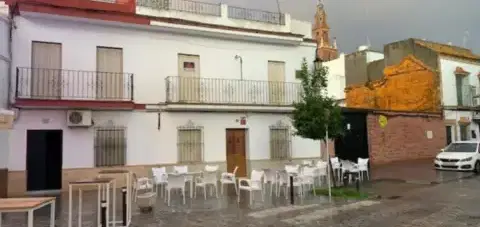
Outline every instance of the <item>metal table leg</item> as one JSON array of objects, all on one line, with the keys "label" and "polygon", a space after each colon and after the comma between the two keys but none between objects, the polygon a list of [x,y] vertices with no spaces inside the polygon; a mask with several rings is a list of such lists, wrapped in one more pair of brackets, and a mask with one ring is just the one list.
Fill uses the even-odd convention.
[{"label": "metal table leg", "polygon": [[[50,227],[55,227],[55,208],[56,202],[57,201],[53,200],[50,205]],[[0,218],[0,224],[1,222],[1,217]],[[0,215],[1,216],[1,213]]]}]

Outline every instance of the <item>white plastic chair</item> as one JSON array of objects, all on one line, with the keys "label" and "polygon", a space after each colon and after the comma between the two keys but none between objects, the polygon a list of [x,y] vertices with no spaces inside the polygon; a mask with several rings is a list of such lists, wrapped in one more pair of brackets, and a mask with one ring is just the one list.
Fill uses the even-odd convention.
[{"label": "white plastic chair", "polygon": [[314,171],[314,176],[317,178],[319,186],[322,186],[323,184],[323,180],[327,180],[327,171],[328,163],[324,161],[319,161],[316,163],[316,167]]},{"label": "white plastic chair", "polygon": [[278,176],[277,191],[277,196],[280,196],[280,188],[283,187],[284,189],[284,195],[286,199],[288,196],[288,192],[290,189],[290,174],[294,174],[293,181],[293,187],[296,188],[300,189],[300,193],[303,197],[302,182],[299,176],[297,176],[297,173],[293,173],[293,172],[290,173],[285,170],[282,170],[277,172]]},{"label": "white plastic chair", "polygon": [[[159,168],[152,168],[153,182],[155,186],[155,192],[158,193],[158,186],[160,186],[160,195],[163,196],[165,190],[165,186],[167,183],[167,175],[165,167],[161,167]],[[163,189],[162,187],[163,185]]]},{"label": "white plastic chair", "polygon": [[[173,172],[176,174],[185,174],[185,183],[189,183],[190,188],[192,188],[191,185],[193,183],[194,177],[192,175],[188,175],[188,166],[184,165],[185,166],[174,166],[173,168]],[[190,196],[192,195],[190,192]]]},{"label": "white plastic chair", "polygon": [[206,165],[205,167],[205,171],[210,172],[218,171],[219,167],[218,165]]},{"label": "white plastic chair", "polygon": [[264,184],[266,184],[270,183],[270,196],[272,196],[273,192],[273,187],[277,185],[277,172],[276,170],[268,169],[263,169],[264,171]]},{"label": "white plastic chair", "polygon": [[358,168],[360,176],[360,180],[364,181],[363,180],[364,178],[364,174],[366,171],[367,180],[369,180],[369,171],[368,164],[369,160],[368,158],[366,159],[358,158],[357,164],[358,162]]},{"label": "white plastic chair", "polygon": [[220,180],[221,186],[221,193],[223,196],[224,185],[227,184],[232,184],[234,185],[236,194],[238,195],[239,193],[237,185],[236,177],[236,173],[238,169],[238,166],[236,166],[233,171],[234,172],[230,173],[226,172],[222,173]]},{"label": "white plastic chair", "polygon": [[[355,173],[359,174],[358,164],[357,166],[357,164],[350,161],[342,160],[341,161],[341,168],[342,176],[341,176],[343,179],[343,175],[347,173]],[[348,181],[350,183],[353,181],[351,176],[353,175],[349,174]]]},{"label": "white plastic chair", "polygon": [[212,185],[215,190],[216,197],[218,198],[218,184],[217,173],[214,171],[210,171],[206,172],[203,172],[202,175],[204,176],[200,177],[197,177],[195,180],[195,195],[194,197],[196,198],[197,191],[197,187],[199,187],[203,188],[205,200],[207,199],[207,186]]},{"label": "white plastic chair", "polygon": [[134,193],[134,200],[136,203],[139,192],[142,194],[149,191],[153,191],[154,189],[154,182],[150,179],[146,177],[140,177],[135,180],[133,185]]},{"label": "white plastic chair", "polygon": [[308,166],[313,166],[313,160],[303,160],[302,164]]},{"label": "white plastic chair", "polygon": [[[314,189],[315,184],[315,173],[316,167],[310,167],[306,166],[308,167],[304,167],[302,172],[300,176],[301,179],[302,189],[306,189],[306,188],[310,189]],[[315,197],[316,195],[316,194],[315,190],[313,190]],[[305,187],[306,186],[308,187]]]},{"label": "white plastic chair", "polygon": [[154,184],[153,180],[146,177],[142,177],[135,180],[134,185],[134,202],[139,202],[137,203],[140,207],[144,207],[153,206],[155,203],[157,194],[154,190]]},{"label": "white plastic chair", "polygon": [[254,192],[256,191],[260,191],[262,195],[262,201],[264,201],[263,180],[262,182],[264,175],[264,171],[254,170],[252,170],[250,179],[244,178],[240,178],[238,183],[239,185],[238,202],[240,202],[240,195],[241,190],[243,190],[248,191],[250,195],[249,194],[250,199],[249,203],[252,204],[253,200]]},{"label": "white plastic chair", "polygon": [[174,189],[180,189],[183,197],[183,204],[185,204],[186,203],[185,198],[185,174],[168,174],[168,178],[167,182],[168,182],[166,187],[167,195],[165,198],[166,201],[168,198],[168,202],[167,205],[170,206],[171,196],[171,190]]},{"label": "white plastic chair", "polygon": [[337,176],[339,181],[342,179],[340,179],[341,177],[341,166],[340,161],[338,157],[333,157],[331,158],[330,159],[331,165],[333,172],[334,175]]}]

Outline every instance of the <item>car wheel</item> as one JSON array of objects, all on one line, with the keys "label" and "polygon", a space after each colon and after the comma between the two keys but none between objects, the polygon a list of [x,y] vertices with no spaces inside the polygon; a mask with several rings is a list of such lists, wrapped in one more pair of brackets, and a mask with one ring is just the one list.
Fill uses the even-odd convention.
[{"label": "car wheel", "polygon": [[474,172],[477,174],[479,174],[480,172],[480,163],[478,160],[475,164]]}]

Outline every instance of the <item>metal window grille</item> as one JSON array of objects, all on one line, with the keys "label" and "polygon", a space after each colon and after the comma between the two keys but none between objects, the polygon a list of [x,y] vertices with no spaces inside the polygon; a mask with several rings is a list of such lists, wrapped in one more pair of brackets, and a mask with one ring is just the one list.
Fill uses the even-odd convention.
[{"label": "metal window grille", "polygon": [[177,144],[178,154],[178,163],[198,163],[203,161],[203,128],[198,126],[194,126],[190,124],[178,128],[178,140]]},{"label": "metal window grille", "polygon": [[270,129],[270,156],[272,160],[287,160],[291,158],[291,138],[290,131],[288,126],[277,125],[275,126],[271,126]]},{"label": "metal window grille", "polygon": [[126,163],[126,152],[127,148],[126,137],[126,128],[121,128],[116,127],[112,128],[97,128],[95,131],[95,139],[94,143],[95,159],[95,166],[97,167],[120,166],[124,166]]}]

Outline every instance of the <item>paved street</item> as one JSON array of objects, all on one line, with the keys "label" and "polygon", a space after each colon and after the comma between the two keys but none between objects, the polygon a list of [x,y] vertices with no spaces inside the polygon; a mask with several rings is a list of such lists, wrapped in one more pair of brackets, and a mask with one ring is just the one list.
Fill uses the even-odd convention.
[{"label": "paved street", "polygon": [[[156,226],[172,226],[179,227],[196,226],[200,227],[207,226],[252,227],[281,226],[326,226],[345,227],[349,226],[366,227],[382,227],[387,226],[410,227],[443,227],[480,226],[480,211],[477,206],[480,202],[480,177],[462,180],[435,185],[407,185],[403,183],[391,183],[390,187],[386,187],[389,183],[385,182],[383,186],[391,194],[396,194],[402,197],[395,199],[368,200],[359,202],[345,201],[335,201],[331,204],[324,198],[319,197],[306,199],[295,206],[288,206],[284,198],[277,200],[267,200],[263,204],[259,198],[251,208],[243,201],[238,205],[234,197],[224,197],[220,199],[211,198],[206,201],[200,198],[192,200],[187,200],[187,205],[181,205],[179,195],[174,195],[174,201],[171,207],[166,207],[160,198],[154,213],[141,214],[136,210],[133,219],[133,226],[143,227]],[[93,221],[95,217],[94,210],[94,193],[90,193],[89,203],[84,204],[84,226],[94,226]],[[26,226],[25,215],[21,214],[4,215],[4,226],[9,227]],[[57,226],[67,226],[66,219],[67,202],[63,196],[59,201]],[[35,226],[48,226],[48,209],[37,211],[35,215]]]}]

